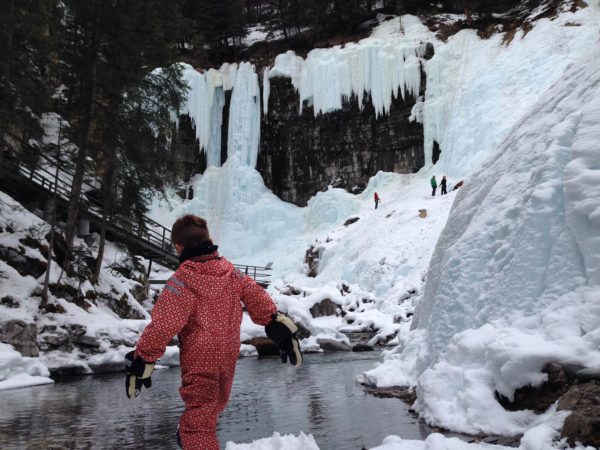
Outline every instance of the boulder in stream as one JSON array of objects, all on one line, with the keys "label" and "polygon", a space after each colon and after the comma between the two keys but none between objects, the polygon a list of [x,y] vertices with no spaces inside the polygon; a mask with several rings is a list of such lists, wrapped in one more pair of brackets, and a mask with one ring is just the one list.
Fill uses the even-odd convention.
[{"label": "boulder in stream", "polygon": [[243,344],[255,346],[259,356],[277,356],[280,354],[279,347],[274,342],[269,339],[265,337],[256,337],[249,340],[244,341]]},{"label": "boulder in stream", "polygon": [[320,346],[325,352],[330,352],[343,351],[348,352],[352,350],[350,346],[344,342],[333,339],[325,338],[317,338],[317,342]]}]

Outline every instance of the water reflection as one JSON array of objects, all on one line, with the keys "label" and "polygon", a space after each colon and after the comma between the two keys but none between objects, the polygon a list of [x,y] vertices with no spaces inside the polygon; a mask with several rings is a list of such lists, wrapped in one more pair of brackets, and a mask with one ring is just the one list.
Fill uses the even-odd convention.
[{"label": "water reflection", "polygon": [[[219,422],[219,437],[223,445],[226,441],[247,442],[272,435],[274,431],[297,434],[301,431],[313,434],[320,447],[325,450],[347,450],[378,445],[386,435],[396,434],[408,439],[424,438],[431,431],[407,413],[407,406],[399,400],[375,398],[364,393],[361,387],[355,384],[356,375],[372,367],[379,355],[373,353],[338,353],[306,356],[304,365],[298,369],[280,363],[277,358],[259,360],[251,358],[239,360],[230,402]],[[5,450],[26,449],[176,449],[174,435],[183,406],[177,391],[180,381],[178,368],[154,372],[152,389],[144,391],[136,401],[128,400],[123,391],[124,383],[122,374],[90,376],[61,381],[51,385],[0,392],[0,447]]]}]

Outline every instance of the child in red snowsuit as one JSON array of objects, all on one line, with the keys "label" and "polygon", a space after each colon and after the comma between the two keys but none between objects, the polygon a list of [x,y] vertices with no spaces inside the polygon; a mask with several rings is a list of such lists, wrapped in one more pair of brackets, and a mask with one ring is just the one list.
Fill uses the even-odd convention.
[{"label": "child in red snowsuit", "polygon": [[278,312],[270,296],[248,276],[241,273],[228,261],[217,253],[217,247],[210,241],[205,220],[195,216],[184,216],[173,225],[172,240],[179,253],[181,265],[167,282],[151,313],[152,320],[141,335],[135,350],[126,356],[127,373],[126,386],[128,396],[135,399],[143,385],[149,387],[153,363],[162,356],[167,345],[175,335],[179,336],[182,383],[180,393],[186,407],[180,420],[179,435],[184,450],[219,450],[219,445],[216,434],[217,418],[228,402],[240,347],[240,327],[244,306],[254,322],[266,326],[267,335],[280,345],[283,363],[289,356],[291,364],[300,365],[302,359],[295,334],[298,328],[288,317]]}]

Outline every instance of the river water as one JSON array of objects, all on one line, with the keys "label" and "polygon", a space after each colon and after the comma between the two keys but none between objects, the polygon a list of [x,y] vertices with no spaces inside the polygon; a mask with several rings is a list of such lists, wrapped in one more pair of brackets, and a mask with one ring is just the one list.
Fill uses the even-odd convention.
[{"label": "river water", "polygon": [[[380,357],[379,353],[341,353],[305,355],[305,364],[299,369],[283,364],[276,358],[245,358],[239,360],[229,405],[220,418],[218,434],[223,448],[226,441],[247,442],[272,435],[275,430],[283,434],[311,433],[322,450],[358,450],[379,445],[385,436],[395,434],[408,439],[423,439],[432,431],[408,413],[408,405],[397,399],[377,398],[364,393],[362,387],[355,383],[356,376],[373,367]],[[93,375],[58,381],[55,384],[0,392],[0,449],[177,449],[174,436],[183,406],[177,391],[180,381],[180,370],[174,369],[154,371],[152,388],[133,401],[127,399],[124,393],[124,376],[120,374]]]}]

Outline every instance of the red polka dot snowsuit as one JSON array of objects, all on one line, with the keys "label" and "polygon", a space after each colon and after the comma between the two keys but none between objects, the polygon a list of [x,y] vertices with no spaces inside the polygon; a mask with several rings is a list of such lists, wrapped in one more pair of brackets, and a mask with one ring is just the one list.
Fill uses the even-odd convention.
[{"label": "red polka dot snowsuit", "polygon": [[240,273],[231,263],[214,252],[209,255],[195,257],[182,263],[173,276],[166,284],[151,313],[152,321],[145,329],[136,347],[136,354],[151,363],[162,356],[168,343],[175,335],[179,335],[182,378],[180,394],[186,406],[180,421],[180,435],[184,450],[219,450],[219,445],[216,434],[217,418],[228,402],[240,346],[240,326],[242,318],[242,302],[254,323],[265,325],[270,322],[276,307],[269,295],[249,277]]}]

